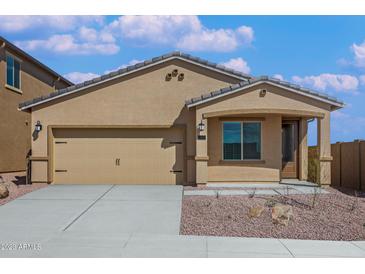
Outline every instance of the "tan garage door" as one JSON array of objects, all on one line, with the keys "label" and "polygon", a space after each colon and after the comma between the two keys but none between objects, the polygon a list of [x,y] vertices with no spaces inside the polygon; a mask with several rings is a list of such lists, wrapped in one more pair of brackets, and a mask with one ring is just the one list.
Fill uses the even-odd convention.
[{"label": "tan garage door", "polygon": [[59,184],[182,184],[184,180],[184,145],[183,130],[179,128],[170,128],[168,129],[54,129],[54,183]]}]

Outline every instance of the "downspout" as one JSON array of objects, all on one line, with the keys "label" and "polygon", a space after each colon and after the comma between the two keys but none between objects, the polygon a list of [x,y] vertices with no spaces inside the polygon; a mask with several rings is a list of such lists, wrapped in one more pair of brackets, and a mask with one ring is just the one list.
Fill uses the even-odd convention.
[{"label": "downspout", "polygon": [[[316,167],[316,172],[315,170],[316,176],[315,174],[316,178],[315,180],[317,181],[318,179],[318,175],[319,177],[318,173],[319,167]],[[312,118],[310,119],[307,120],[307,125],[315,120],[317,118]],[[317,142],[317,150],[318,148],[318,140]],[[318,137],[318,132],[317,135]],[[309,162],[308,163],[309,165]]]},{"label": "downspout", "polygon": [[314,118],[310,118],[312,119],[308,119],[307,122],[308,124],[314,121],[316,119]]}]

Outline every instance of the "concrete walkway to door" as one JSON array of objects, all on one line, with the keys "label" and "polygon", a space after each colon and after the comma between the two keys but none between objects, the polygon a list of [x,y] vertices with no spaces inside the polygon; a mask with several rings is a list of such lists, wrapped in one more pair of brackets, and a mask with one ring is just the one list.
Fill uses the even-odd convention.
[{"label": "concrete walkway to door", "polygon": [[287,240],[279,239],[233,238],[221,237],[191,236],[179,235],[180,226],[181,204],[183,190],[181,186],[130,186],[108,185],[54,185],[28,194],[0,207],[0,257],[365,257],[365,242],[344,242]]}]

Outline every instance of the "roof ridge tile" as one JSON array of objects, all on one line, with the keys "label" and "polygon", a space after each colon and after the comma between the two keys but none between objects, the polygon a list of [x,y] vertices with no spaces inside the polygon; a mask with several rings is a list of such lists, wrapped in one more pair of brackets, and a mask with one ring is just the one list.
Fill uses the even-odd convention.
[{"label": "roof ridge tile", "polygon": [[194,98],[191,100],[187,100],[186,106],[199,102],[204,102],[204,100],[216,97],[228,92],[238,90],[244,87],[261,81],[265,82],[278,84],[282,86],[290,88],[313,95],[326,99],[339,104],[344,104],[343,102],[335,97],[331,96],[327,94],[316,91],[300,86],[300,85],[284,81],[280,81],[274,80],[267,76],[260,76],[257,78],[251,78],[246,81],[242,81],[236,84],[230,85],[230,86],[213,91],[209,92],[209,96],[204,96],[204,93],[202,96]]},{"label": "roof ridge tile", "polygon": [[201,95],[200,97],[196,97],[186,101],[186,105],[192,104],[201,101],[218,96],[225,93],[236,90],[255,83],[262,81],[270,82],[298,90],[303,92],[330,100],[337,103],[343,104],[343,102],[331,96],[308,89],[292,83],[264,75],[260,76],[256,78],[233,69],[228,68],[224,65],[215,63],[183,52],[178,51],[174,51],[169,53],[155,57],[146,60],[109,73],[63,89],[57,90],[48,95],[32,99],[19,104],[20,109],[25,109],[31,107],[33,104],[68,93],[93,84],[96,84],[102,81],[106,81],[119,75],[124,75],[124,74],[143,67],[149,65],[165,60],[172,57],[179,57],[196,62],[202,65],[211,67],[211,68],[220,70],[227,73],[228,73],[248,79],[243,80],[236,84],[231,85],[227,87]]}]

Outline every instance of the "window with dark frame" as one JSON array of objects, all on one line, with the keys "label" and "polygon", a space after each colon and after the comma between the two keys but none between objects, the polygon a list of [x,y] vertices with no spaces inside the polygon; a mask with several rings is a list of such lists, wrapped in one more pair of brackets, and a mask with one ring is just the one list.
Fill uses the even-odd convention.
[{"label": "window with dark frame", "polygon": [[261,122],[253,122],[223,122],[223,160],[261,160]]},{"label": "window with dark frame", "polygon": [[223,159],[226,160],[241,160],[242,158],[241,151],[242,153],[241,144],[242,146],[241,141],[242,140],[241,135],[241,123],[239,122],[224,122],[223,125]]},{"label": "window with dark frame", "polygon": [[20,76],[21,70],[21,64],[19,60],[10,55],[7,55],[6,58],[7,67],[6,74],[6,84],[10,86],[20,90],[21,89],[20,85],[21,86],[20,82],[21,82]]}]

